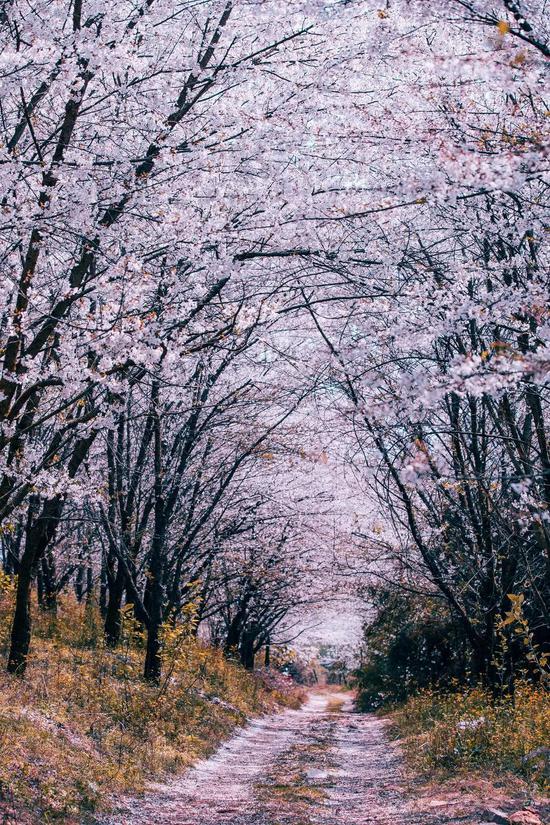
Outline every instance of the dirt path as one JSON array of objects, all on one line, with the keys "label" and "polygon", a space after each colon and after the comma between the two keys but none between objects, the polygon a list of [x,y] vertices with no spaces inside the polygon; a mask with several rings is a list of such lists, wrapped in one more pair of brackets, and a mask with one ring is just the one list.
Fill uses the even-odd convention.
[{"label": "dirt path", "polygon": [[314,825],[427,825],[436,821],[429,812],[413,812],[407,801],[400,757],[396,748],[387,738],[384,721],[372,716],[353,713],[349,694],[318,693],[311,695],[301,710],[290,710],[252,722],[225,745],[209,760],[199,763],[182,777],[164,785],[156,785],[148,796],[130,801],[110,823],[117,825]]}]

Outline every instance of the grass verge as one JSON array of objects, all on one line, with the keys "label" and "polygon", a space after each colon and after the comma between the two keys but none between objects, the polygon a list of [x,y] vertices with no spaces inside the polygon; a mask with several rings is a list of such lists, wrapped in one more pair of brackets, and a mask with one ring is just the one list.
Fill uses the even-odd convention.
[{"label": "grass verge", "polygon": [[543,792],[550,789],[549,758],[548,746],[550,742],[550,693],[527,683],[518,683],[513,697],[506,697],[495,701],[488,691],[477,688],[452,693],[429,690],[423,691],[392,711],[390,717],[412,767],[426,774],[438,774],[444,777],[457,776],[461,774],[493,776],[515,774],[535,789]]},{"label": "grass verge", "polygon": [[[141,680],[143,652],[139,635],[129,616],[125,623],[122,646],[112,651],[103,645],[100,617],[96,607],[79,605],[69,598],[61,598],[57,618],[48,617],[35,610],[35,637],[26,677],[22,679],[5,674],[4,659],[0,659],[0,820],[5,825],[29,823],[84,823],[93,819],[95,813],[107,809],[110,796],[141,791],[148,779],[179,771],[210,752],[240,724],[250,716],[269,711],[279,704],[298,706],[301,696],[281,678],[250,674],[215,650],[200,643],[191,632],[183,630],[169,634],[166,641],[164,675],[161,685],[153,686]],[[5,658],[11,606],[7,595],[0,602],[0,650]]]}]

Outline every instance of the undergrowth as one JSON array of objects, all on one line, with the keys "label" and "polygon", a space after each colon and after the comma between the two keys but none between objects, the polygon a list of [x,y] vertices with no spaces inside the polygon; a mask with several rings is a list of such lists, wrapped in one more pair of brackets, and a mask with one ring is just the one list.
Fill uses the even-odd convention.
[{"label": "undergrowth", "polygon": [[403,741],[406,754],[416,768],[432,774],[437,770],[449,774],[480,771],[484,773],[513,772],[544,790],[550,787],[548,769],[548,745],[550,741],[550,692],[523,681],[516,685],[514,695],[495,700],[489,691],[477,687],[454,692],[448,691],[424,690],[393,710],[391,715],[397,733]]},{"label": "undergrowth", "polygon": [[107,805],[110,795],[139,791],[148,778],[181,769],[212,751],[237,725],[243,724],[249,715],[265,712],[277,704],[300,704],[299,695],[285,683],[285,679],[248,673],[214,649],[203,644],[185,627],[166,632],[163,682],[154,687],[141,679],[143,655],[139,633],[130,615],[124,622],[123,644],[115,650],[108,650],[102,642],[101,618],[95,605],[79,605],[70,597],[61,597],[57,617],[48,616],[35,608],[34,641],[25,679],[9,676],[4,668],[13,595],[6,588],[0,595],[0,795],[0,819],[5,823],[40,822],[82,823]]}]

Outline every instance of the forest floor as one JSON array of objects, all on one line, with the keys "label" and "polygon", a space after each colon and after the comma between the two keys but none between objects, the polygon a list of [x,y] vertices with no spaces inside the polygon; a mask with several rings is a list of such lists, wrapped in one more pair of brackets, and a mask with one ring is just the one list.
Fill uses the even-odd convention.
[{"label": "forest floor", "polygon": [[510,812],[519,808],[528,800],[508,796],[489,782],[457,781],[437,786],[423,784],[406,770],[398,745],[388,734],[388,721],[372,714],[361,714],[353,712],[353,695],[346,692],[320,691],[311,693],[300,710],[288,710],[253,721],[218,750],[214,756],[199,763],[181,777],[166,784],[152,786],[146,796],[124,800],[115,816],[102,821],[111,825],[261,825],[448,825],[483,822],[487,808],[503,808]]}]

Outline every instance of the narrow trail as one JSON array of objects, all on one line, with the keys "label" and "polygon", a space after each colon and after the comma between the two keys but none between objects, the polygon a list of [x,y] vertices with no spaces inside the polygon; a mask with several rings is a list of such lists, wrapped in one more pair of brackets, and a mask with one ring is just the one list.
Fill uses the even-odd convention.
[{"label": "narrow trail", "polygon": [[252,722],[219,749],[213,757],[198,764],[181,777],[163,785],[155,785],[147,796],[127,801],[116,817],[109,820],[110,825],[426,825],[443,822],[429,813],[413,812],[407,801],[401,760],[397,747],[387,738],[384,721],[373,716],[353,713],[349,693],[313,693],[300,710],[289,710]]}]

